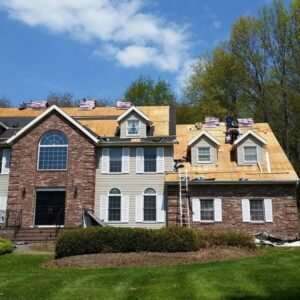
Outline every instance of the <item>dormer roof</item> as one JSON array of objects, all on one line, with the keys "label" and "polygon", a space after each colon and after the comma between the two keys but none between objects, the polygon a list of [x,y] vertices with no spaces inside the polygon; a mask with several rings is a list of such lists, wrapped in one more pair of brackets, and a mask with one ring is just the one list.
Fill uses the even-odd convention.
[{"label": "dormer roof", "polygon": [[202,136],[206,136],[206,137],[217,145],[219,146],[220,144],[220,142],[214,137],[206,131],[204,130],[202,130],[199,134],[194,137],[188,144],[188,146],[190,146],[195,142],[201,138]]},{"label": "dormer roof", "polygon": [[117,121],[120,122],[122,120],[131,113],[134,112],[138,114],[140,116],[145,120],[149,122],[150,120],[146,115],[137,108],[134,106],[133,106],[117,118]]},{"label": "dormer roof", "polygon": [[252,136],[263,144],[266,145],[267,143],[267,141],[253,131],[252,130],[248,130],[247,132],[242,135],[236,140],[235,139],[234,145],[237,145],[238,144],[247,137],[250,136]]}]

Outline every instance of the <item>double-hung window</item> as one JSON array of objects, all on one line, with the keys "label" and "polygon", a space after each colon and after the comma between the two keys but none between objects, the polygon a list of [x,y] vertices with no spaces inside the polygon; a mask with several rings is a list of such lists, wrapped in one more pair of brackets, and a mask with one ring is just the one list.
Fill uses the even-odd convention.
[{"label": "double-hung window", "polygon": [[139,135],[139,120],[127,120],[127,135]]},{"label": "double-hung window", "polygon": [[212,199],[202,199],[204,200],[200,200],[200,209],[201,221],[214,221],[214,200]]},{"label": "double-hung window", "polygon": [[0,175],[2,172],[2,163],[3,151],[4,150],[0,149]]},{"label": "double-hung window", "polygon": [[244,149],[244,161],[247,162],[257,162],[257,147],[253,146],[245,146]]},{"label": "double-hung window", "polygon": [[147,188],[144,193],[144,221],[156,221],[156,191],[152,188]]},{"label": "double-hung window", "polygon": [[207,163],[211,162],[211,151],[210,147],[198,147],[198,163]]},{"label": "double-hung window", "polygon": [[122,172],[122,148],[110,148],[109,151],[109,172],[113,173],[114,172]]},{"label": "double-hung window", "polygon": [[114,188],[110,190],[108,198],[108,221],[121,221],[121,193],[119,189],[115,188]]},{"label": "double-hung window", "polygon": [[144,148],[144,172],[156,172],[156,167],[157,153],[157,149],[155,148]]},{"label": "double-hung window", "polygon": [[250,199],[250,220],[253,221],[265,221],[264,201],[263,199]]},{"label": "double-hung window", "polygon": [[68,148],[68,143],[67,138],[65,134],[59,131],[50,131],[43,135],[40,141],[39,147],[38,170],[67,170]]}]

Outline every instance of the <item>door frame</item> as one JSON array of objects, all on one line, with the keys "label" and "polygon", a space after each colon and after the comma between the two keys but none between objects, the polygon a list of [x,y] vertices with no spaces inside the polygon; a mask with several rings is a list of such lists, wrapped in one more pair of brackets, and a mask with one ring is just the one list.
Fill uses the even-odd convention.
[{"label": "door frame", "polygon": [[[62,191],[60,192],[65,192],[65,207],[66,209],[66,205],[67,193],[66,188],[50,188],[46,187],[48,188],[36,188],[35,191],[35,196],[33,214],[33,225],[30,227],[43,228],[54,228],[57,226],[55,225],[35,225],[36,209],[37,196],[37,192],[57,192]],[[60,228],[63,228],[64,226],[65,225],[60,225]]]}]

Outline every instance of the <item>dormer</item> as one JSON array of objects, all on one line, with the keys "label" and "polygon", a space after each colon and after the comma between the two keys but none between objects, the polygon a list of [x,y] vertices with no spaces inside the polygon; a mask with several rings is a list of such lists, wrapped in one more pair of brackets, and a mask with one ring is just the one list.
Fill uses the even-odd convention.
[{"label": "dormer", "polygon": [[255,165],[258,163],[263,165],[265,161],[264,158],[265,154],[264,146],[268,143],[264,139],[253,131],[249,130],[239,137],[233,144],[234,150],[236,149],[236,157],[238,165]]},{"label": "dormer", "polygon": [[190,147],[191,160],[191,164],[195,166],[204,165],[213,165],[217,164],[218,150],[218,148],[220,145],[219,141],[214,137],[206,131],[203,130],[188,143],[189,149]]},{"label": "dormer", "polygon": [[121,115],[119,117],[117,120],[119,124],[120,128],[120,138],[146,138],[147,136],[147,128],[150,122],[149,118],[137,108],[133,106]]}]

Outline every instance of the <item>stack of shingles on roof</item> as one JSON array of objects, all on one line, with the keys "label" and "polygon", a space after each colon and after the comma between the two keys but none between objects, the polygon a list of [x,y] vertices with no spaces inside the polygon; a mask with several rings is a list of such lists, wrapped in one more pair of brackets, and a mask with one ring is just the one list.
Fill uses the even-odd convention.
[{"label": "stack of shingles on roof", "polygon": [[211,117],[205,117],[205,127],[215,127],[219,125],[219,118]]},{"label": "stack of shingles on roof", "polygon": [[252,118],[239,118],[238,120],[237,118],[239,126],[242,127],[252,127],[254,123]]}]

